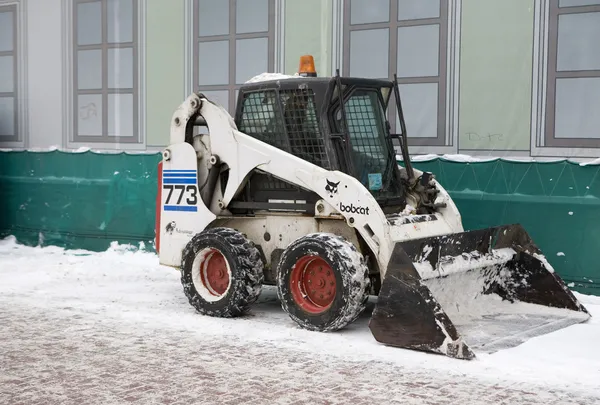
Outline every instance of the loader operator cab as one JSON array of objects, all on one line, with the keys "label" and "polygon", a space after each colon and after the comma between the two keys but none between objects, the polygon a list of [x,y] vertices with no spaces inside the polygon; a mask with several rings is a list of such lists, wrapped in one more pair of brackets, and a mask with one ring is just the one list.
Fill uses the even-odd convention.
[{"label": "loader operator cab", "polygon": [[[410,164],[403,170],[398,167],[393,143],[399,141],[403,155],[408,156],[404,121],[400,107],[399,116],[404,138],[391,134],[387,114],[390,100],[395,94],[398,106],[399,98],[395,81],[362,78],[332,77],[319,77],[309,72],[303,76],[244,84],[240,89],[235,116],[235,121],[240,131],[328,170],[338,170],[357,178],[372,194],[385,212],[398,212],[406,206],[405,192],[408,178],[412,176]],[[265,173],[254,172],[245,190],[234,202],[233,207],[248,210],[272,201],[303,202],[302,209],[310,211],[319,197],[314,193],[283,182]]]}]

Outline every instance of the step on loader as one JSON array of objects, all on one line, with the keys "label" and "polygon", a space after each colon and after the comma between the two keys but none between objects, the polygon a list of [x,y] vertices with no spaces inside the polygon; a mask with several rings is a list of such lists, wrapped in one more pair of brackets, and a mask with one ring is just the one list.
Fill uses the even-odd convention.
[{"label": "step on loader", "polygon": [[[191,94],[172,115],[170,141],[159,164],[156,241],[160,263],[180,269],[184,294],[199,313],[217,317],[236,317],[248,312],[265,285],[275,286],[283,309],[301,328],[323,332],[340,330],[358,318],[371,295],[377,298],[369,326],[376,340],[386,345],[443,354],[454,358],[473,359],[475,351],[490,352],[519,344],[532,337],[587,320],[590,316],[548,262],[522,226],[515,224],[465,232],[457,206],[432,173],[422,172],[410,166],[408,137],[397,80],[382,80],[339,76],[317,77],[311,55],[301,57],[299,73],[294,76],[264,74],[240,87],[234,117],[209,97],[201,93]],[[400,134],[391,134],[389,119],[398,119]],[[395,147],[402,153],[402,165],[397,162]]]}]

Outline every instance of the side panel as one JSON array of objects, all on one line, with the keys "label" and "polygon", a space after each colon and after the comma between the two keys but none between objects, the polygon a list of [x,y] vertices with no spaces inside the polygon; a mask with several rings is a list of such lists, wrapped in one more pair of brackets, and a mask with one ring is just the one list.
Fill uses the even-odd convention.
[{"label": "side panel", "polygon": [[204,204],[201,200],[197,181],[198,175],[196,154],[193,147],[185,142],[169,146],[170,159],[163,159],[163,166],[161,200],[160,234],[161,248],[159,253],[160,263],[176,267],[180,266],[182,251],[193,235],[205,229],[216,217]]},{"label": "side panel", "polygon": [[426,216],[405,217],[401,220],[393,221],[390,230],[390,237],[394,242],[398,242],[421,238],[425,235],[430,236],[438,236],[460,232],[455,230],[448,226],[448,223],[439,214],[430,216],[427,220],[423,220]]},{"label": "side panel", "polygon": [[319,232],[329,233],[341,236],[353,243],[357,250],[364,255],[370,254],[370,252],[364,250],[362,246],[360,245],[358,236],[355,229],[348,226],[346,222],[342,220],[328,219],[324,219],[320,220],[317,220],[319,229]]},{"label": "side panel", "polygon": [[158,164],[157,192],[156,201],[156,206],[155,229],[155,240],[156,252],[159,253],[160,251],[160,235],[161,225],[162,191],[163,164],[161,160]]},{"label": "side panel", "polygon": [[265,269],[265,282],[270,283],[274,282],[276,267],[281,253],[294,241],[299,238],[315,232],[321,232],[330,233],[342,236],[355,245],[357,249],[361,251],[357,235],[354,229],[350,227],[342,220],[325,219],[321,220],[306,216],[282,214],[267,214],[262,216],[250,217],[219,217],[211,226],[222,226],[236,229],[244,234],[249,239],[256,244],[264,255]]},{"label": "side panel", "polygon": [[[271,265],[276,266],[276,263],[271,263],[275,251],[279,249],[284,249],[297,238],[318,231],[318,227],[316,221],[310,217],[306,217],[282,214],[283,215],[269,215],[253,217],[235,217],[230,219],[220,218],[216,223],[220,226],[224,226],[237,229],[258,246],[264,255],[265,266],[268,274]],[[267,273],[267,280],[270,278]]]}]

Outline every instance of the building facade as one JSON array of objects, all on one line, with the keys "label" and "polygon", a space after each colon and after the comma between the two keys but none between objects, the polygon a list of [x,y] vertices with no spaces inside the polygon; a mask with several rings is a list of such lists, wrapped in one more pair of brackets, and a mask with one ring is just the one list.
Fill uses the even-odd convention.
[{"label": "building facade", "polygon": [[[319,76],[336,74],[382,78],[398,77],[412,154],[465,154],[477,156],[553,158],[598,158],[600,149],[600,0],[0,0],[0,148],[50,148],[140,151],[158,151],[167,144],[171,113],[190,92],[199,90],[223,104],[233,114],[238,89],[247,79],[264,72],[296,73],[300,55],[313,54]],[[389,117],[393,132],[398,127],[393,104]]]}]

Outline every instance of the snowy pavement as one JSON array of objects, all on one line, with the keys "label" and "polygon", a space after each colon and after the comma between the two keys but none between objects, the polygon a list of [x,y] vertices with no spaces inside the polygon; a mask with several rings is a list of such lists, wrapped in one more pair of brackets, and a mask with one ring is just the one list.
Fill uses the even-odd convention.
[{"label": "snowy pavement", "polygon": [[576,295],[594,316],[589,322],[535,338],[517,347],[492,354],[477,353],[477,360],[463,361],[436,355],[382,346],[373,339],[368,328],[368,313],[343,332],[325,334],[301,330],[283,313],[272,288],[267,288],[249,316],[232,320],[205,317],[195,313],[183,294],[177,271],[158,265],[156,255],[117,248],[101,253],[63,250],[55,247],[33,248],[18,246],[10,239],[0,242],[0,404],[192,404],[449,404],[600,404],[600,297]]}]

